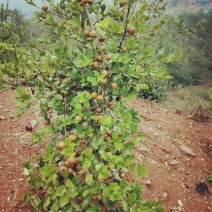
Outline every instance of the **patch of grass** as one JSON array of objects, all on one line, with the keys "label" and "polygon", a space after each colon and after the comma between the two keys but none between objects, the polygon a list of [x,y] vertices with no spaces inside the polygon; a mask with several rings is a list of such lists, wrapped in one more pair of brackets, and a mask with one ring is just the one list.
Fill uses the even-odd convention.
[{"label": "patch of grass", "polygon": [[166,106],[173,108],[181,112],[185,115],[195,120],[200,121],[205,121],[210,118],[212,118],[212,88],[207,86],[189,86],[191,87],[181,88],[176,88],[169,92],[168,92],[166,97],[163,102]]}]

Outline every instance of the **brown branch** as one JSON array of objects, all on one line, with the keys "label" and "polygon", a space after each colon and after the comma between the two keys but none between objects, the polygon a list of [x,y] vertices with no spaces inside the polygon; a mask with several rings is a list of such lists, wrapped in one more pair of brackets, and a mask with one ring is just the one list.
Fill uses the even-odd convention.
[{"label": "brown branch", "polygon": [[123,37],[122,38],[119,45],[118,49],[118,53],[120,50],[122,45],[127,33],[128,21],[130,13],[131,6],[133,2],[133,0],[130,0],[128,6],[126,19],[124,24],[125,24]]}]

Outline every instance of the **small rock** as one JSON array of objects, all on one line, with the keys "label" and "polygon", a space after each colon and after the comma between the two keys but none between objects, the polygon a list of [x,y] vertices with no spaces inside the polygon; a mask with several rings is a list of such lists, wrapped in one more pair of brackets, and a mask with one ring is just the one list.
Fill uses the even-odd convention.
[{"label": "small rock", "polygon": [[150,180],[148,180],[147,182],[146,180],[146,185],[148,186],[152,186],[150,185],[152,184]]},{"label": "small rock", "polygon": [[159,129],[162,129],[162,126],[161,125],[157,125],[158,130]]},{"label": "small rock", "polygon": [[140,151],[145,152],[149,151],[148,150],[148,147],[142,147],[141,146]]},{"label": "small rock", "polygon": [[24,179],[23,178],[19,178],[18,181],[24,181]]},{"label": "small rock", "polygon": [[183,207],[183,204],[181,200],[178,200],[178,205],[181,207]]},{"label": "small rock", "polygon": [[166,198],[167,200],[168,195],[168,194],[169,193],[165,192],[162,194],[163,196],[164,201]]},{"label": "small rock", "polygon": [[180,145],[180,149],[187,154],[191,156],[195,157],[196,155],[191,148],[188,147],[184,145]]},{"label": "small rock", "polygon": [[177,211],[179,209],[176,207],[169,207],[169,210],[172,211]]},{"label": "small rock", "polygon": [[169,160],[169,165],[175,165],[179,163],[179,162],[175,160],[171,160],[170,162]]}]

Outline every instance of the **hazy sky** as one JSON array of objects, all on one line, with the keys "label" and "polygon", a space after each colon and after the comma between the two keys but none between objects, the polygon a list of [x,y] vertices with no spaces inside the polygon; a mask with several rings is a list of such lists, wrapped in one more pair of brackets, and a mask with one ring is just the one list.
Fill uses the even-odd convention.
[{"label": "hazy sky", "polygon": [[[18,9],[22,9],[21,10],[26,16],[27,17],[33,16],[33,11],[36,11],[36,8],[35,7],[30,5],[25,2],[25,0],[9,0],[9,8],[14,9],[14,8]],[[37,4],[37,5],[41,7],[41,5],[46,1],[42,0],[33,0],[33,2]],[[5,3],[3,4],[7,3],[8,0],[0,0],[0,4]],[[60,0],[56,0],[55,2],[59,1]]]}]

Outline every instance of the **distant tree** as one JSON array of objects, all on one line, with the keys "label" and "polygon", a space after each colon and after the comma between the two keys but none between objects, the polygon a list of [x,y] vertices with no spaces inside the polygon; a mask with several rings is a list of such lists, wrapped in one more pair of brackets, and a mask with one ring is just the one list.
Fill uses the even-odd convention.
[{"label": "distant tree", "polygon": [[[6,64],[11,61],[17,61],[18,59],[16,54],[15,51],[10,51],[12,50],[20,45],[24,45],[24,36],[23,35],[27,36],[26,29],[26,25],[27,23],[21,11],[17,9],[12,10],[8,8],[8,2],[5,4],[1,4],[0,7],[0,65],[2,64]],[[1,70],[7,72],[8,76],[13,77],[14,77],[14,74],[11,74],[10,71],[11,68],[6,71],[4,65],[1,68]],[[3,48],[8,44],[14,47],[11,49]],[[2,83],[2,80],[0,80],[0,90],[4,88],[5,88]],[[19,36],[23,38],[23,39],[18,39]],[[0,76],[1,78],[1,73]]]},{"label": "distant tree", "polygon": [[0,13],[0,41],[3,42],[9,42],[13,40],[13,37],[11,36],[11,32],[7,29],[12,26],[15,30],[19,30],[20,26],[23,26],[26,22],[24,18],[24,16],[20,10],[16,9],[11,10],[11,9],[8,8],[8,2],[5,4],[1,4]]}]

